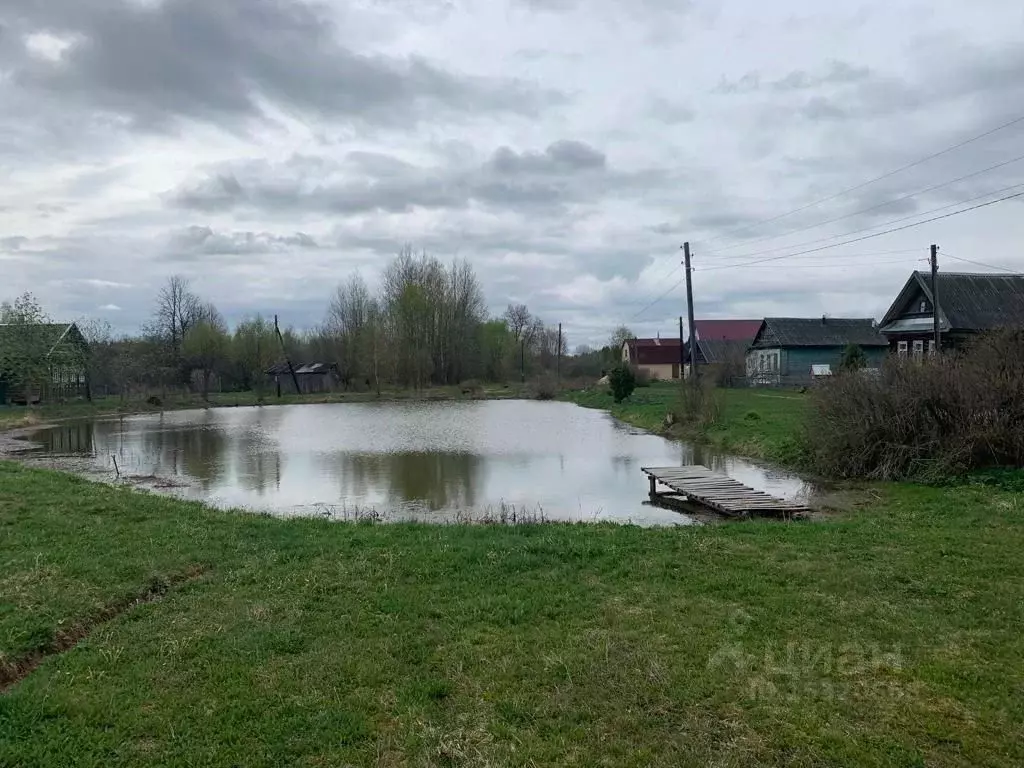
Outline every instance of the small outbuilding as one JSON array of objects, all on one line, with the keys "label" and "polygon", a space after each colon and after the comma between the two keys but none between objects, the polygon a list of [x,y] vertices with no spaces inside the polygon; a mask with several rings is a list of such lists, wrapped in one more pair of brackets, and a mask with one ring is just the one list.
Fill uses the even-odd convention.
[{"label": "small outbuilding", "polygon": [[294,381],[297,380],[300,394],[313,394],[333,392],[337,390],[341,381],[338,364],[334,363],[319,362],[299,363],[292,363],[295,375],[294,380],[288,362],[276,364],[267,370],[267,375],[281,393],[295,394],[296,390]]},{"label": "small outbuilding", "polygon": [[88,368],[89,346],[75,323],[0,323],[0,405],[9,402],[25,404],[60,401],[88,396]]}]

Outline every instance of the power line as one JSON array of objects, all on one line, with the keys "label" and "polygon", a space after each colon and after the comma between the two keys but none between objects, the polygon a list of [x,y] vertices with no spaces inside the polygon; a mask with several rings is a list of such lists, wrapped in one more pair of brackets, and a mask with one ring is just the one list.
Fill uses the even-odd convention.
[{"label": "power line", "polygon": [[940,189],[954,184],[1024,160],[1024,154],[1014,158],[968,174],[903,195],[899,197],[852,212],[816,223],[796,228],[777,234],[767,235],[748,241],[727,246],[705,254],[705,256],[714,255],[726,250],[782,237],[840,221],[910,199],[919,195]]},{"label": "power line", "polygon": [[805,251],[766,258],[742,264],[706,268],[701,271],[709,271],[721,269],[730,269],[736,267],[751,266],[757,264],[776,261],[807,253],[811,253],[857,242],[912,228],[965,213],[1012,199],[1024,196],[1024,192],[1017,193],[946,214],[910,224],[857,238],[841,243],[823,246]]},{"label": "power line", "polygon": [[[918,212],[887,221],[838,234],[817,238],[809,241],[771,248],[744,254],[736,254],[730,257],[740,259],[753,257],[825,242],[837,239],[887,226],[958,206],[988,197],[1024,187],[1024,183],[1018,183],[997,190],[993,190],[976,196],[927,210]],[[838,247],[846,243],[837,243],[824,247]],[[848,242],[857,242],[864,238],[859,238]],[[812,250],[800,253],[816,252]]]},{"label": "power line", "polygon": [[652,307],[661,301],[685,280],[685,275],[660,295],[631,317],[630,320],[634,320],[636,319],[645,313]]},{"label": "power line", "polygon": [[1006,268],[977,261],[953,255],[943,250],[942,255],[946,258],[951,258],[957,261],[963,262],[991,269],[1002,271],[1013,274],[1020,274],[1019,271]]},{"label": "power line", "polygon": [[1008,122],[908,164],[861,183],[781,214],[736,228],[701,243],[704,245],[752,228],[779,220],[840,197],[896,175],[934,159],[947,154],[1024,121],[1024,116],[1020,116]]},{"label": "power line", "polygon": [[[848,253],[836,254],[837,257],[850,258],[867,258],[891,255],[916,253],[920,253],[920,248],[908,248],[895,250],[881,251],[862,253]],[[745,257],[737,255],[729,258],[736,259],[736,262],[716,262],[716,265],[725,266],[731,266],[737,263],[742,263],[746,259],[750,259],[750,254]],[[818,258],[815,254],[808,256],[794,256],[793,259],[810,258]],[[756,253],[752,255],[760,255]]]}]

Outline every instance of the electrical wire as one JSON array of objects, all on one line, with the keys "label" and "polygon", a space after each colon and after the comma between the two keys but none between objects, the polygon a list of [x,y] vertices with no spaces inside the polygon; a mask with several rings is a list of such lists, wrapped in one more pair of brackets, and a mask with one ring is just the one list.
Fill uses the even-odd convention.
[{"label": "electrical wire", "polygon": [[649,303],[637,313],[630,317],[630,321],[637,319],[655,305],[661,301],[680,285],[685,279],[685,274],[680,279],[666,290],[660,295]]},{"label": "electrical wire", "polygon": [[903,195],[899,197],[852,212],[816,223],[778,233],[731,245],[712,251],[702,253],[705,258],[733,248],[776,239],[847,219],[928,193],[1024,160],[1024,154],[1011,159],[971,173]]},{"label": "electrical wire", "polygon": [[1003,124],[932,154],[871,179],[778,215],[736,228],[713,238],[701,242],[702,246],[761,225],[773,222],[812,208],[896,175],[954,151],[1024,121],[1024,116],[1020,116]]},{"label": "electrical wire", "polygon": [[[729,258],[747,259],[759,256],[817,244],[873,230],[951,208],[988,197],[1024,187],[1024,183],[1018,183],[996,190],[992,190],[973,197],[893,219],[876,224],[845,232],[798,243],[761,250],[743,254],[735,254]],[[846,243],[838,243],[833,246],[838,247]],[[849,242],[857,242],[861,239],[857,239]]]},{"label": "electrical wire", "polygon": [[963,262],[987,268],[1005,272],[1012,274],[1020,274],[1019,271],[1003,267],[956,256],[945,251],[941,251],[944,258],[951,258],[957,261]]},{"label": "electrical wire", "polygon": [[743,264],[702,268],[702,272],[741,267],[780,260],[807,253],[811,253],[857,242],[912,228],[972,211],[1012,199],[1024,196],[1024,191],[1007,196],[921,221],[846,241],[842,243],[827,245],[792,254],[786,254],[753,261]]}]

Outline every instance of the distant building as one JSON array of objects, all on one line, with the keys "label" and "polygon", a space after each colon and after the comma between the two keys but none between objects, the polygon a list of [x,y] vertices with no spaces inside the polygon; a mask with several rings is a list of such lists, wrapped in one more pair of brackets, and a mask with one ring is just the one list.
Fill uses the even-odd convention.
[{"label": "distant building", "polygon": [[[939,272],[937,276],[940,339],[943,348],[956,348],[976,334],[1006,327],[1024,328],[1024,274],[986,274]],[[887,340],[892,352],[902,357],[919,357],[934,350],[933,303],[930,272],[914,271],[881,321],[880,331]]]},{"label": "distant building", "polygon": [[629,339],[623,343],[621,353],[622,361],[647,374],[652,380],[680,379],[681,348],[679,338]]},{"label": "distant building", "polygon": [[[309,363],[294,363],[293,367],[301,394],[312,394],[332,392],[337,389],[341,380],[338,365],[334,363],[316,362]],[[278,363],[267,370],[267,375],[275,385],[279,386],[279,392],[286,394],[292,394],[296,392],[295,386],[288,363]]]},{"label": "distant building", "polygon": [[[745,320],[727,319],[718,320],[695,320],[696,340],[696,358],[698,366],[715,366],[725,378],[744,375],[746,353],[761,326],[762,321],[758,319]],[[691,363],[687,341],[686,359],[687,375]]]},{"label": "distant building", "polygon": [[0,324],[0,404],[11,402],[21,404],[58,401],[88,396],[88,344],[75,323]]},{"label": "distant building", "polygon": [[756,385],[800,384],[835,372],[848,345],[853,344],[860,347],[865,355],[869,368],[878,367],[887,355],[888,344],[871,318],[834,318],[823,316],[819,318],[764,318],[746,356],[746,371],[749,382]]}]

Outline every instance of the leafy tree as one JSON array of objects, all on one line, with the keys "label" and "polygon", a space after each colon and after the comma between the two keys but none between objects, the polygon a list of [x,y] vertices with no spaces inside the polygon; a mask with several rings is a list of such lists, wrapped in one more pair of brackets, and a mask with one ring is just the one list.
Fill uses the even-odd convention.
[{"label": "leafy tree", "polygon": [[256,392],[261,398],[266,380],[265,372],[278,358],[278,344],[272,322],[257,314],[254,318],[245,320],[236,327],[232,340],[232,355],[242,379],[242,384]]},{"label": "leafy tree", "polygon": [[204,312],[205,317],[190,328],[185,335],[182,347],[182,354],[190,370],[197,370],[201,373],[203,398],[208,399],[210,380],[213,374],[221,370],[228,358],[230,341],[224,321],[215,310],[211,312]]},{"label": "leafy tree", "polygon": [[632,370],[629,366],[620,364],[614,368],[609,374],[609,381],[611,392],[616,403],[620,403],[624,400],[631,396],[636,386],[636,381],[635,376]]},{"label": "leafy tree", "polygon": [[844,371],[857,371],[867,367],[867,358],[862,348],[858,345],[851,343],[845,347],[840,363],[840,369]]},{"label": "leafy tree", "polygon": [[0,346],[0,379],[5,380],[15,388],[23,390],[27,394],[42,387],[48,376],[47,356],[51,341],[45,326],[50,319],[34,295],[27,292],[11,302],[4,302],[0,307],[0,323],[10,327],[4,329],[3,342]]}]

